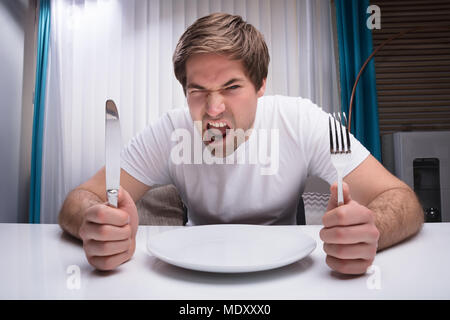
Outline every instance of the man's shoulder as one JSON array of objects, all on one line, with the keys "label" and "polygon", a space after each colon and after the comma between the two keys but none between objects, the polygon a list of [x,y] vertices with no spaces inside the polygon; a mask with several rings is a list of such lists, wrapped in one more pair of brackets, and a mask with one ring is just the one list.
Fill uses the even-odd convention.
[{"label": "man's shoulder", "polygon": [[189,115],[189,109],[185,107],[178,107],[169,110],[164,113],[163,116],[165,115],[166,116],[173,119],[185,119],[186,116]]},{"label": "man's shoulder", "polygon": [[321,109],[308,98],[298,97],[279,95],[274,95],[270,96],[264,96],[260,98],[258,102],[259,106],[263,110],[268,113],[277,113],[289,115],[301,113],[303,114],[316,111]]},{"label": "man's shoulder", "polygon": [[163,123],[171,127],[171,129],[182,128],[188,127],[190,123],[190,116],[189,109],[185,107],[177,107],[179,108],[174,108],[169,110],[165,112],[159,117],[158,121]]}]

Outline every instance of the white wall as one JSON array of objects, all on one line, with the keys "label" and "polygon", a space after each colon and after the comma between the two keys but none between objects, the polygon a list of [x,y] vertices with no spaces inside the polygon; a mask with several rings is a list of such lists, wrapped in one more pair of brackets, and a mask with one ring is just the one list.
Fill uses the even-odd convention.
[{"label": "white wall", "polygon": [[0,138],[0,222],[27,222],[28,199],[32,114],[32,92],[34,84],[34,32],[35,0],[0,0]]}]

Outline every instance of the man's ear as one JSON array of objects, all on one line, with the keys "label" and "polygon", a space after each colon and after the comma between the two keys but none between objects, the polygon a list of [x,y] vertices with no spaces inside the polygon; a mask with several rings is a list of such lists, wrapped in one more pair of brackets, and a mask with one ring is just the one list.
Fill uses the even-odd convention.
[{"label": "man's ear", "polygon": [[266,86],[266,78],[264,78],[262,84],[260,88],[257,92],[257,96],[258,98],[263,96],[265,92]]}]

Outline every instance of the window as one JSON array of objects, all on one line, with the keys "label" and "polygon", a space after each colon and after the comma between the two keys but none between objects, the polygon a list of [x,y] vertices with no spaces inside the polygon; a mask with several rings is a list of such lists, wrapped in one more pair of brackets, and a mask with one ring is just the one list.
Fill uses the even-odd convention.
[{"label": "window", "polygon": [[[381,12],[381,29],[373,29],[373,43],[374,49],[385,40],[400,32],[417,27],[427,27],[419,31],[410,32],[392,41],[379,51],[375,57],[376,78],[379,110],[380,135],[399,131],[450,130],[450,2],[446,0],[431,0],[427,1],[403,0],[392,1],[388,0],[371,0],[371,4],[379,5]],[[444,25],[448,27],[436,28]]]}]

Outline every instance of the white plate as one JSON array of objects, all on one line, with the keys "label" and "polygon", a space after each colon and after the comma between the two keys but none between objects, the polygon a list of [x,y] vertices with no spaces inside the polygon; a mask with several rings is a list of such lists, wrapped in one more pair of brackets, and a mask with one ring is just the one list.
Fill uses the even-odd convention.
[{"label": "white plate", "polygon": [[296,226],[271,226],[251,225],[223,224],[219,225],[193,226],[180,228],[160,233],[150,238],[147,245],[148,251],[153,255],[170,264],[189,269],[201,271],[230,273],[259,271],[271,269],[287,265],[299,260],[310,254],[316,247],[316,241],[305,234]]}]

